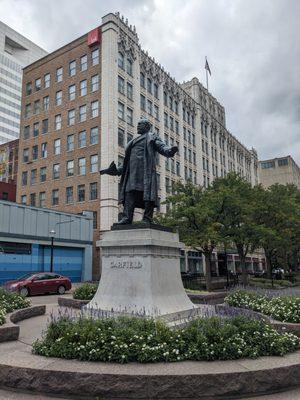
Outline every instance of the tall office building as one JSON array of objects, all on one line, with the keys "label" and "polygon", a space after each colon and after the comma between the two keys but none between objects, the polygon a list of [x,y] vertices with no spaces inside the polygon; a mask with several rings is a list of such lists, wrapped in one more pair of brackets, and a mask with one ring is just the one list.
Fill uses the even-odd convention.
[{"label": "tall office building", "polygon": [[22,68],[47,54],[44,50],[0,21],[0,144],[19,138],[20,128],[21,97],[22,87]]},{"label": "tall office building", "polygon": [[259,173],[260,181],[264,187],[268,187],[276,183],[283,184],[293,184],[300,188],[300,168],[294,160],[290,155],[286,156],[287,157],[282,157],[266,160],[259,161]]},{"label": "tall office building", "polygon": [[[26,67],[24,71],[23,82],[19,172],[18,177],[17,202],[73,212],[92,211],[94,216],[94,241],[117,220],[120,209],[118,202],[118,177],[103,175],[100,180],[99,167],[107,167],[113,159],[117,163],[123,161],[126,143],[136,134],[137,123],[142,115],[150,119],[154,131],[168,143],[179,147],[179,154],[168,160],[160,156],[157,165],[157,174],[160,200],[164,201],[174,181],[191,179],[195,184],[208,186],[214,178],[224,176],[230,171],[237,171],[253,184],[258,183],[256,150],[248,150],[226,128],[224,107],[208,92],[196,78],[182,84],[177,83],[148,53],[142,50],[135,28],[131,26],[117,14],[104,15],[101,26]],[[98,268],[97,253],[94,248],[94,273]],[[160,209],[165,211],[165,204]]]}]

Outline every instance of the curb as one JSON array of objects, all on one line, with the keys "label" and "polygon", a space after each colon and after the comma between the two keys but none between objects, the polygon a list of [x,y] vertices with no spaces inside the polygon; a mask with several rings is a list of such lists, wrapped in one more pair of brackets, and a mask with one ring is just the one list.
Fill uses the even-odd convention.
[{"label": "curb", "polygon": [[0,327],[0,342],[12,341],[13,340],[18,340],[20,331],[20,327],[16,323],[22,320],[41,315],[44,315],[46,311],[46,305],[40,305],[38,306],[33,306],[21,309],[16,310],[8,315],[9,321],[4,324]]},{"label": "curb", "polygon": [[[101,400],[112,399],[188,399],[192,400],[201,399],[207,400],[240,398],[244,396],[259,395],[287,390],[299,386],[300,376],[300,362],[289,365],[285,365],[287,356],[278,361],[278,357],[269,357],[268,364],[279,365],[274,368],[266,368],[264,362],[266,358],[256,360],[256,364],[251,360],[237,360],[235,371],[231,372],[232,362],[222,362],[222,371],[214,371],[214,362],[194,362],[185,364],[190,372],[186,370],[184,363],[178,363],[155,366],[143,365],[138,369],[135,363],[119,366],[102,363],[89,363],[77,361],[75,366],[74,361],[49,358],[49,363],[41,368],[31,368],[1,364],[0,369],[0,386],[53,395],[79,396],[80,398],[91,399],[99,396]],[[48,359],[41,357],[41,362]],[[161,371],[165,368],[166,372]]]}]

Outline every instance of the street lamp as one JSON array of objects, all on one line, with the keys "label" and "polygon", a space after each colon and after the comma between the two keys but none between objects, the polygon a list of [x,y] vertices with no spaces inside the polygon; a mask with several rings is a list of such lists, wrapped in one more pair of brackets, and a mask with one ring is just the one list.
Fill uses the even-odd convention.
[{"label": "street lamp", "polygon": [[51,253],[50,268],[50,272],[53,272],[53,258],[54,242],[54,238],[56,233],[54,229],[52,229],[51,231],[50,229],[49,235],[51,238]]}]

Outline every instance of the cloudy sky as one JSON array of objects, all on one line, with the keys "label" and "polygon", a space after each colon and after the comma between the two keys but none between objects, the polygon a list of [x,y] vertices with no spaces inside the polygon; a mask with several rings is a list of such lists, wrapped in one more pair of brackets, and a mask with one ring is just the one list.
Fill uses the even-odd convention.
[{"label": "cloudy sky", "polygon": [[101,17],[109,12],[119,11],[136,27],[142,46],[180,82],[196,76],[205,84],[204,60],[207,55],[212,73],[209,83],[209,88],[213,95],[225,106],[228,129],[246,146],[256,148],[261,159],[282,156],[290,154],[300,165],[300,0],[109,0],[0,0],[0,19],[4,22],[49,52],[85,33],[101,23]]}]

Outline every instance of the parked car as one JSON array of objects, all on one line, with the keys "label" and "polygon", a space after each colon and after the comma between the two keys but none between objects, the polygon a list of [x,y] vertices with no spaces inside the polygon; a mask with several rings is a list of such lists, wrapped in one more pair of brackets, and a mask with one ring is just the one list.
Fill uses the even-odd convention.
[{"label": "parked car", "polygon": [[17,292],[25,297],[29,295],[45,294],[52,293],[64,294],[66,290],[70,290],[72,286],[70,279],[61,275],[55,273],[46,272],[42,273],[29,273],[23,276],[16,280],[6,282],[4,286],[6,290],[11,291]]}]

